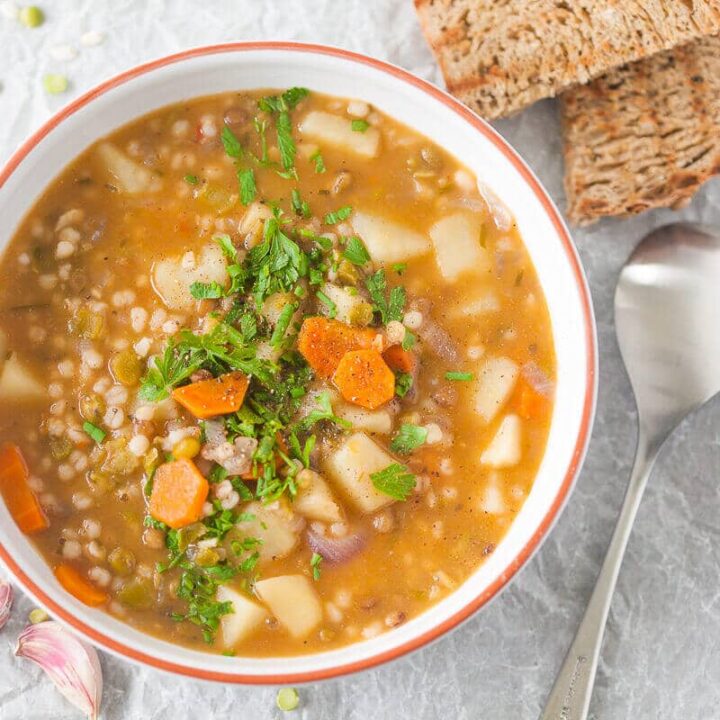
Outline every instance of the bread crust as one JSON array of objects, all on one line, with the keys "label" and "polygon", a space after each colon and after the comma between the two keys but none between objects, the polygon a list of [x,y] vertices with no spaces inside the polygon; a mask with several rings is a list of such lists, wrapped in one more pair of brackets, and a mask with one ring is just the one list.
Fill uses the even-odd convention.
[{"label": "bread crust", "polygon": [[615,67],[691,41],[702,36],[720,33],[720,0],[540,0],[414,0],[424,34],[437,57],[449,91],[488,120],[512,114],[540,99],[550,97],[575,84],[588,82]]},{"label": "bread crust", "polygon": [[575,87],[561,95],[561,115],[568,218],[575,224],[587,225],[604,216],[628,216],[656,207],[681,207],[687,204],[703,183],[720,172],[720,37],[708,37],[638,62],[619,67],[587,85]]}]

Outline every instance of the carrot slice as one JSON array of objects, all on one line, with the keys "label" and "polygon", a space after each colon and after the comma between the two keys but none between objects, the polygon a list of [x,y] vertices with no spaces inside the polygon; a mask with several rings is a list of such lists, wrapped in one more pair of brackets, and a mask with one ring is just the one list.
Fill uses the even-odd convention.
[{"label": "carrot slice", "polygon": [[160,465],[155,472],[149,506],[150,514],[156,519],[175,529],[183,527],[197,521],[201,516],[203,505],[207,498],[209,487],[208,482],[191,460],[183,458]]},{"label": "carrot slice", "polygon": [[401,345],[392,345],[383,352],[382,356],[386,363],[392,370],[410,373],[414,371],[416,363],[416,359],[414,354],[403,349]]},{"label": "carrot slice", "polygon": [[34,493],[28,483],[29,473],[28,468],[21,451],[17,444],[7,443],[0,446],[0,492],[10,513],[22,532],[29,534],[45,529],[50,525]]},{"label": "carrot slice", "polygon": [[54,568],[54,574],[64,589],[82,602],[93,607],[100,605],[107,601],[108,595],[104,592],[100,590],[87,580],[73,567],[67,564],[62,564]]},{"label": "carrot slice", "polygon": [[318,377],[330,380],[337,369],[341,359],[348,351],[371,348],[378,332],[368,328],[356,328],[341,322],[318,316],[305,318],[298,337],[298,349],[313,369]]},{"label": "carrot slice", "polygon": [[542,414],[546,411],[548,403],[548,398],[539,393],[525,380],[521,379],[516,390],[515,401],[516,412],[524,419],[529,420]]},{"label": "carrot slice", "polygon": [[221,375],[217,378],[199,381],[175,389],[172,394],[174,399],[199,419],[205,419],[215,416],[236,412],[242,406],[249,383],[248,377],[241,372],[237,371]]},{"label": "carrot slice", "polygon": [[395,376],[378,351],[370,349],[351,351],[346,353],[341,360],[333,379],[344,399],[367,409],[375,409],[392,399],[395,391]]}]

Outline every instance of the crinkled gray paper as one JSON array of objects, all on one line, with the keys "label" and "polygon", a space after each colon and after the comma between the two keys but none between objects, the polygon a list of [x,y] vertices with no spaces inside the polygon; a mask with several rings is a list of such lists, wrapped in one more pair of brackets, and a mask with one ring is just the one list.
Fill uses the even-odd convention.
[{"label": "crinkled gray paper", "polygon": [[[689,208],[679,213],[659,211],[631,220],[606,222],[573,233],[590,280],[597,316],[601,358],[599,408],[589,455],[570,503],[548,541],[506,592],[454,634],[407,658],[364,674],[301,689],[301,707],[292,716],[306,720],[447,720],[535,720],[590,594],[625,488],[635,440],[635,410],[614,337],[612,307],[614,284],[621,264],[636,241],[650,228],[677,219],[720,223],[720,181],[710,181]],[[664,451],[641,508],[613,602],[590,715],[601,720],[715,720],[720,716],[720,403],[713,403],[684,424]],[[43,0],[48,20],[42,28],[28,31],[0,14],[0,85],[0,159],[3,163],[20,142],[63,104],[100,81],[148,59],[198,45],[250,39],[288,39],[333,44],[386,59],[438,83],[440,74],[422,36],[409,0]],[[275,706],[275,690],[201,684],[161,674],[103,654],[105,681],[103,717],[109,720],[194,720],[200,717],[263,720],[282,716]],[[33,605],[18,592],[12,621],[0,632],[0,719],[5,720],[63,720],[79,716],[33,665],[13,658],[13,645]],[[497,127],[531,165],[562,208],[563,204],[561,151],[555,104],[546,101]],[[72,82],[65,96],[49,97],[42,90],[41,77],[48,72],[65,72]],[[102,45],[84,48],[79,37],[89,30],[106,34]]]}]

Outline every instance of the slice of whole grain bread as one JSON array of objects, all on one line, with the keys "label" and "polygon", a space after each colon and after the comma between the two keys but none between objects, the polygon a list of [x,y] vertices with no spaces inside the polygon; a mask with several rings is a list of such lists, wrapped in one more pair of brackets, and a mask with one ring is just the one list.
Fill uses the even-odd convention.
[{"label": "slice of whole grain bread", "polygon": [[449,91],[486,118],[492,119],[513,113],[542,98],[549,97],[574,84],[586,82],[621,64],[634,61],[705,35],[720,33],[720,0],[414,0],[423,30],[438,59]]},{"label": "slice of whole grain bread", "polygon": [[561,104],[565,165],[565,185],[568,204],[567,214],[573,223],[587,224],[607,215],[627,215],[658,207],[680,207],[687,203],[703,182],[720,171],[720,37],[709,37],[616,69],[587,85],[573,88],[561,95]]}]

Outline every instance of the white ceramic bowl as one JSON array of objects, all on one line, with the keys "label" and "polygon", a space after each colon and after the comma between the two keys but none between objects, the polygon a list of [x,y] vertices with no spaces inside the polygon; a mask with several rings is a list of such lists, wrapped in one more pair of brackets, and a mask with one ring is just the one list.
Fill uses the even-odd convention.
[{"label": "white ceramic bowl", "polygon": [[180,647],[144,634],[98,610],[83,605],[62,590],[46,564],[15,525],[0,502],[0,558],[28,593],[58,618],[100,646],[123,657],[169,671],[216,681],[265,684],[310,682],[369,668],[425,645],[462,622],[496,595],[525,563],[548,532],[567,499],[583,459],[591,429],[596,393],[596,342],[590,295],[573,244],[557,209],[528,167],[493,129],[446,93],[394,66],[342,50],[290,43],[245,43],[195,49],[140,66],[100,85],[59,112],[17,151],[0,175],[0,245],[8,242],[19,223],[52,178],[92,142],[141,115],[191,97],[245,89],[302,86],[325,93],[363,99],[445,147],[489,185],[513,213],[544,288],[552,320],[558,372],[556,401],[546,453],[531,493],[502,542],[481,568],[453,594],[411,621],[376,638],[333,651],[296,657],[259,659],[211,655]]}]

